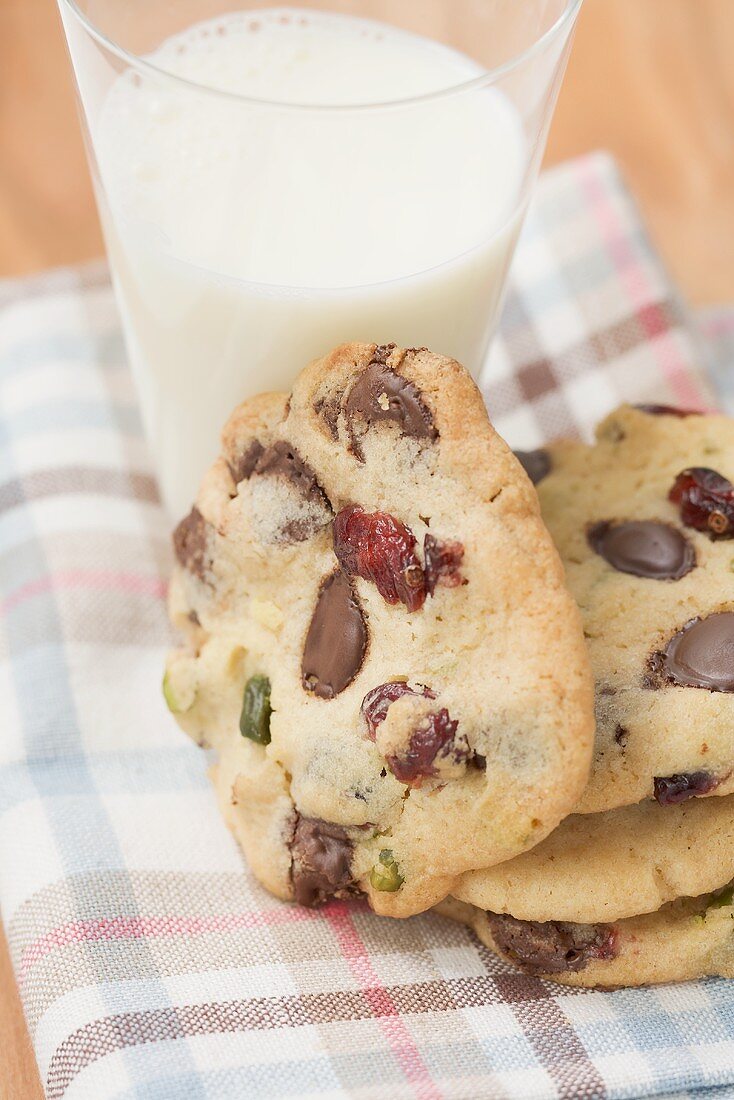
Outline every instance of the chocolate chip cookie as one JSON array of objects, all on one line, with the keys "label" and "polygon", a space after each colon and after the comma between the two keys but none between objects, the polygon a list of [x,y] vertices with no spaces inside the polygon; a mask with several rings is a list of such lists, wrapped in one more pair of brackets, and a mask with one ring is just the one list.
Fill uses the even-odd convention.
[{"label": "chocolate chip cookie", "polygon": [[480,394],[463,367],[425,350],[352,343],[304,369],[290,395],[264,395],[239,407],[224,430],[222,454],[204,481],[194,508],[173,539],[178,562],[171,586],[170,612],[186,643],[169,658],[164,685],[167,702],[186,732],[219,755],[214,777],[221,805],[258,878],[276,895],[310,905],[361,891],[376,911],[401,916],[424,910],[447,894],[463,872],[512,857],[546,837],[578,800],[588,775],[593,726],[593,691],[578,611],[565,587],[561,563],[540,518],[536,493],[519,463],[490,426]]},{"label": "chocolate chip cookie", "polygon": [[730,885],[721,890],[694,898],[681,898],[667,904],[655,912],[631,917],[609,924],[578,924],[560,921],[539,923],[519,920],[511,916],[492,913],[449,898],[437,907],[442,914],[469,925],[481,941],[495,953],[529,974],[564,984],[597,988],[646,985],[712,976],[734,977],[734,887]]},{"label": "chocolate chip cookie", "polygon": [[523,921],[539,922],[558,921],[586,924],[603,923],[651,912],[682,896],[698,896],[718,889],[734,879],[734,795],[726,798],[692,799],[674,807],[661,806],[652,800],[594,815],[571,815],[537,847],[500,865],[467,873],[454,888],[455,897],[495,913],[507,913]]},{"label": "chocolate chip cookie", "polygon": [[734,421],[725,417],[683,413],[660,406],[626,407],[610,415],[599,427],[595,445],[565,442],[552,445],[534,465],[543,516],[564,560],[568,582],[582,612],[596,683],[596,747],[591,779],[576,811],[593,813],[651,798],[666,806],[691,798],[734,793],[734,486]]}]

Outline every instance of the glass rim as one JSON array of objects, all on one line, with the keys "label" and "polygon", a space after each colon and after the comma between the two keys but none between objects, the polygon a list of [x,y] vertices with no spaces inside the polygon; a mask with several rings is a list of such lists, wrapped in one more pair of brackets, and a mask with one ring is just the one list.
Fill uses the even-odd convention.
[{"label": "glass rim", "polygon": [[66,7],[87,33],[105,49],[134,69],[189,91],[202,93],[232,102],[251,106],[283,110],[321,113],[373,111],[418,105],[493,84],[540,53],[568,27],[572,26],[583,0],[564,0],[564,7],[552,25],[525,48],[496,67],[484,70],[476,76],[457,84],[419,95],[384,101],[357,103],[312,104],[285,100],[281,101],[259,98],[228,91],[182,77],[158,66],[142,56],[122,46],[100,30],[79,6],[76,0],[59,0],[60,5]]}]

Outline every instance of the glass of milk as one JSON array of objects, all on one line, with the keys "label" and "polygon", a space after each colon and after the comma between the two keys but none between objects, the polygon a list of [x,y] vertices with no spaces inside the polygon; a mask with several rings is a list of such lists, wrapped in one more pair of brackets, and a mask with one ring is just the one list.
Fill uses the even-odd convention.
[{"label": "glass of milk", "polygon": [[127,345],[164,502],[173,516],[187,509],[202,475],[218,450],[218,433],[234,405],[255,391],[288,389],[300,367],[342,341],[359,340],[429,347],[457,358],[478,376],[499,309],[506,274],[537,170],[581,0],[314,0],[284,7],[259,0],[58,0],[79,90],[89,154]]}]

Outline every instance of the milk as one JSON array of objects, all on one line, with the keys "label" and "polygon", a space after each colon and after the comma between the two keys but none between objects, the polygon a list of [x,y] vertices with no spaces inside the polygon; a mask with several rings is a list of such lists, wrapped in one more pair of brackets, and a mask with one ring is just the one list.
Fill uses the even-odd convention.
[{"label": "milk", "polygon": [[[342,341],[360,340],[429,347],[460,359],[475,375],[480,370],[520,222],[519,198],[527,156],[519,116],[501,92],[486,88],[439,97],[434,94],[482,74],[471,59],[426,39],[353,17],[273,9],[236,14],[199,25],[167,41],[147,60],[190,83],[127,72],[116,79],[97,118],[90,121],[97,160],[101,211],[134,374],[165,504],[174,516],[186,511],[203,473],[218,451],[218,434],[231,409],[246,396],[264,390],[287,390],[300,367]],[[376,103],[381,106],[348,110],[334,105]],[[418,96],[411,106],[390,104]]]}]

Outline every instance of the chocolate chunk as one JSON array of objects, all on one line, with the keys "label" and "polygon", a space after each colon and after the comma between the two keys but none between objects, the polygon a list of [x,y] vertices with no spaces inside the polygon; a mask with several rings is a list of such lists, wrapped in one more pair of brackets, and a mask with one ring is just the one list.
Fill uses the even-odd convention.
[{"label": "chocolate chunk", "polygon": [[671,416],[679,418],[685,418],[689,416],[700,415],[696,410],[690,410],[664,404],[636,404],[635,408],[649,415],[658,416]]},{"label": "chocolate chunk", "polygon": [[664,523],[655,521],[637,521],[618,523],[603,521],[592,525],[586,533],[590,547],[618,571],[644,578],[677,580],[689,573],[696,563],[695,551],[688,539],[676,528]]},{"label": "chocolate chunk", "polygon": [[257,462],[252,479],[252,512],[253,526],[257,539],[264,544],[301,542],[313,536],[330,522],[332,515],[331,506],[314,473],[287,441],[278,441],[264,450]]},{"label": "chocolate chunk", "polygon": [[706,617],[693,619],[671,638],[665,650],[652,655],[649,663],[654,682],[648,686],[659,686],[660,682],[670,682],[680,685],[722,692],[734,692],[734,612],[719,612]]},{"label": "chocolate chunk", "polygon": [[360,604],[349,580],[340,570],[329,576],[322,585],[307,633],[302,660],[302,683],[305,690],[314,692],[319,698],[333,699],[354,680],[363,663],[367,647],[367,630]]},{"label": "chocolate chunk", "polygon": [[374,360],[363,372],[351,387],[344,401],[344,409],[350,437],[350,449],[360,462],[365,460],[362,447],[355,431],[355,419],[363,422],[367,428],[380,421],[391,421],[397,424],[403,435],[416,439],[435,441],[438,437],[430,410],[425,405],[416,386],[385,364],[385,357],[377,354],[388,350],[383,348],[376,351]]},{"label": "chocolate chunk", "polygon": [[539,483],[550,473],[552,464],[549,453],[543,448],[533,450],[529,451],[517,450],[513,453],[523,467],[528,476],[535,486]]},{"label": "chocolate chunk", "polygon": [[319,906],[332,897],[342,896],[353,891],[354,885],[350,867],[353,848],[345,831],[341,826],[318,819],[299,816],[295,828],[291,847],[292,859],[291,874],[295,899],[298,904],[309,907]]},{"label": "chocolate chunk", "polygon": [[314,402],[314,411],[324,422],[332,440],[337,441],[339,437],[338,422],[340,407],[340,399],[338,395],[327,397],[321,397]]},{"label": "chocolate chunk", "polygon": [[173,534],[173,544],[175,556],[182,567],[202,580],[211,566],[211,554],[209,548],[209,539],[212,528],[195,505],[189,513],[176,527]]},{"label": "chocolate chunk", "polygon": [[618,723],[615,728],[614,737],[615,742],[622,748],[625,748],[628,740],[629,732],[627,728]]},{"label": "chocolate chunk", "polygon": [[614,927],[606,924],[587,925],[564,922],[534,922],[518,920],[512,916],[487,912],[487,918],[492,936],[498,949],[527,973],[535,975],[582,971],[592,960],[611,960],[618,954],[617,935]]},{"label": "chocolate chunk", "polygon": [[720,784],[721,779],[707,772],[700,772],[677,774],[666,777],[654,777],[654,796],[660,805],[672,805],[685,801],[689,798],[708,794]]},{"label": "chocolate chunk", "polygon": [[263,451],[253,471],[259,476],[283,477],[298,489],[299,495],[316,503],[325,505],[330,508],[327,498],[320,486],[313,471],[300,457],[292,446],[287,441],[278,441]]},{"label": "chocolate chunk", "polygon": [[263,453],[264,449],[262,445],[258,440],[254,439],[250,443],[240,455],[227,462],[234,481],[237,486],[241,481],[249,479],[254,471],[259,460]]},{"label": "chocolate chunk", "polygon": [[325,526],[328,520],[322,521],[309,516],[291,519],[281,525],[278,536],[277,541],[289,544],[302,542],[310,538]]},{"label": "chocolate chunk", "polygon": [[466,583],[461,573],[460,568],[465,552],[462,544],[457,541],[442,541],[427,533],[424,540],[424,562],[425,582],[426,592],[433,597],[437,584],[451,588]]}]

